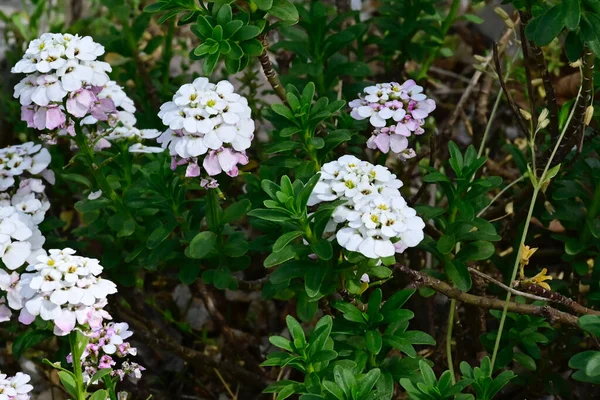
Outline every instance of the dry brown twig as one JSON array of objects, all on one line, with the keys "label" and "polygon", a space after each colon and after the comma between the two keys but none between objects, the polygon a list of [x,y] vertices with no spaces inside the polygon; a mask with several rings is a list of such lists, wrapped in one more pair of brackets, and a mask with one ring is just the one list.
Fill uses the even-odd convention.
[{"label": "dry brown twig", "polygon": [[[444,282],[420,272],[397,264],[394,268],[407,276],[412,280],[414,285],[418,287],[422,286],[431,288],[435,291],[455,300],[482,308],[487,309],[503,310],[506,301],[499,299],[473,295],[462,291]],[[557,322],[577,327],[577,317],[571,314],[556,309],[547,305],[539,306],[512,302],[508,302],[508,311],[521,314],[540,316],[549,319],[552,323]]]}]

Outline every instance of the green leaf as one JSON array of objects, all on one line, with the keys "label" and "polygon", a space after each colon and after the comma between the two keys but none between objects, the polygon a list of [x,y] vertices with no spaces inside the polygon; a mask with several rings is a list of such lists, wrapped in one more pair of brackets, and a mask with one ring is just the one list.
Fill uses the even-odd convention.
[{"label": "green leaf", "polygon": [[[212,54],[211,54],[204,60],[203,67],[203,71],[206,75],[210,75],[213,71],[215,68],[219,58],[219,54],[220,53],[216,52]],[[216,45],[216,50],[218,50],[218,45]]]},{"label": "green leaf", "polygon": [[536,366],[535,360],[531,357],[523,353],[519,352],[515,352],[513,356],[514,359],[526,368],[530,370],[531,371],[535,371],[537,367]]},{"label": "green leaf", "polygon": [[545,12],[542,16],[538,17],[540,19],[535,30],[534,36],[533,38],[537,45],[542,46],[548,45],[553,39],[557,37],[562,30],[565,22],[562,12],[562,5],[556,5]]},{"label": "green leaf", "polygon": [[48,338],[52,337],[53,335],[51,331],[44,330],[30,329],[25,332],[18,335],[13,343],[12,348],[13,357],[16,359],[20,359],[26,350],[35,346]]},{"label": "green leaf", "polygon": [[194,283],[200,274],[201,270],[201,265],[198,263],[191,264],[187,264],[180,267],[178,273],[178,277],[181,283],[188,285]]},{"label": "green leaf", "polygon": [[230,205],[224,210],[222,217],[222,223],[227,223],[239,220],[240,219],[247,214],[251,207],[251,202],[247,199],[243,199]]},{"label": "green leaf", "polygon": [[216,20],[219,25],[225,25],[230,22],[232,21],[232,10],[230,5],[228,4],[223,4],[219,9],[216,16]]},{"label": "green leaf", "polygon": [[96,372],[91,378],[89,382],[89,384],[92,384],[100,380],[105,376],[109,375],[112,371],[112,369],[110,368],[105,368]]},{"label": "green leaf", "polygon": [[338,354],[336,351],[330,350],[321,350],[316,353],[310,358],[311,362],[315,363],[318,362],[326,362],[331,361],[337,358]]},{"label": "green leaf", "polygon": [[161,223],[149,236],[147,240],[146,247],[149,249],[154,249],[164,241],[173,231],[177,225],[177,223],[169,223],[165,225]]},{"label": "green leaf", "polygon": [[565,50],[567,57],[570,62],[574,62],[578,60],[581,56],[583,49],[583,43],[580,38],[578,33],[572,31],[567,34],[565,41]]},{"label": "green leaf", "polygon": [[264,263],[264,267],[269,268],[278,265],[295,257],[296,253],[292,246],[288,245],[279,251],[271,254],[265,259]]},{"label": "green leaf", "polygon": [[467,291],[471,288],[472,282],[470,274],[465,264],[456,260],[445,262],[445,272],[456,287],[463,291]]},{"label": "green leaf", "polygon": [[257,209],[249,211],[247,215],[269,221],[276,222],[282,222],[286,221],[290,219],[290,214],[284,210],[276,209]]},{"label": "green leaf", "polygon": [[495,248],[493,244],[489,242],[485,241],[475,241],[473,242],[468,242],[459,252],[456,257],[456,260],[465,261],[476,261],[489,259],[495,252]]},{"label": "green leaf", "polygon": [[443,174],[437,171],[435,171],[426,175],[423,179],[424,181],[429,183],[442,182],[450,182],[450,179]]},{"label": "green leaf", "polygon": [[254,1],[258,8],[264,11],[268,11],[272,6],[273,4],[273,0],[254,0]]},{"label": "green leaf", "polygon": [[297,238],[302,236],[304,232],[300,231],[295,231],[291,232],[288,232],[280,236],[273,245],[273,252],[277,252],[280,251],[292,241]]},{"label": "green leaf", "polygon": [[381,333],[377,330],[368,330],[365,334],[366,345],[369,352],[376,355],[381,351],[382,345],[382,338]]},{"label": "green leaf", "polygon": [[273,0],[273,5],[269,10],[269,14],[284,21],[291,22],[299,21],[299,16],[298,12],[292,3],[286,0]]},{"label": "green leaf", "polygon": [[74,174],[64,174],[60,175],[63,179],[74,182],[82,184],[88,188],[92,188],[92,185],[89,179],[84,176],[77,174],[72,173]]},{"label": "green leaf", "polygon": [[107,391],[103,389],[102,389],[95,391],[89,398],[89,400],[107,400],[109,397],[109,395]]},{"label": "green leaf", "polygon": [[305,286],[306,294],[311,298],[316,297],[319,293],[321,287],[325,277],[327,273],[327,269],[320,265],[315,265],[306,269],[305,282]]},{"label": "green leaf", "polygon": [[88,199],[78,201],[74,206],[76,210],[82,213],[98,210],[103,208],[110,204],[109,200],[104,198],[100,198],[95,200],[86,200]]},{"label": "green leaf", "polygon": [[292,339],[295,343],[299,343],[303,345],[300,349],[305,347],[306,343],[306,338],[304,332],[300,323],[291,316],[287,314],[286,319],[286,324],[290,333]]},{"label": "green leaf", "polygon": [[314,97],[315,91],[315,84],[312,82],[308,82],[310,83],[307,83],[303,90],[301,97],[301,103],[304,105],[309,105],[311,104]]},{"label": "green leaf", "polygon": [[223,37],[224,39],[228,39],[230,38],[235,34],[242,28],[244,24],[243,21],[237,20],[233,20],[224,25],[223,30]]},{"label": "green leaf", "polygon": [[254,38],[260,34],[261,30],[258,26],[252,25],[245,25],[238,30],[232,38],[234,40],[240,42],[248,40]]},{"label": "green leaf", "polygon": [[212,37],[211,36],[213,31],[213,27],[208,20],[204,16],[200,15],[197,20],[196,24],[194,25],[199,33],[200,33],[201,37],[208,38]]},{"label": "green leaf", "polygon": [[240,45],[245,54],[249,56],[257,56],[261,55],[263,51],[263,47],[261,42],[257,39],[253,38],[240,43]]},{"label": "green leaf", "polygon": [[270,337],[269,338],[269,342],[275,346],[283,349],[288,351],[292,353],[294,352],[294,350],[292,346],[292,342],[288,339],[280,336],[272,336]]},{"label": "green leaf", "polygon": [[301,292],[298,296],[296,307],[297,314],[299,318],[303,321],[308,322],[313,320],[318,310],[318,301],[312,301],[305,292]]},{"label": "green leaf", "polygon": [[213,281],[214,286],[218,289],[223,290],[227,289],[230,285],[232,277],[231,271],[227,268],[219,268],[214,270]]},{"label": "green leaf", "polygon": [[71,373],[67,371],[58,371],[59,378],[62,384],[68,393],[70,394],[75,398],[77,398],[77,392],[75,376]]},{"label": "green leaf", "polygon": [[190,244],[186,250],[186,255],[191,258],[197,259],[201,259],[205,258],[216,248],[217,236],[214,232],[206,231],[197,234],[192,240]]},{"label": "green leaf", "polygon": [[443,254],[450,254],[455,246],[456,242],[455,236],[451,234],[443,234],[445,235],[441,236],[437,243],[437,249]]},{"label": "green leaf", "polygon": [[578,324],[581,328],[595,336],[600,338],[600,316],[596,315],[584,315],[578,319]]},{"label": "green leaf", "polygon": [[311,244],[311,248],[320,259],[326,260],[330,260],[333,256],[333,249],[330,241],[326,239],[321,239]]},{"label": "green leaf", "polygon": [[562,12],[564,16],[565,27],[571,31],[575,31],[579,25],[580,19],[581,17],[580,0],[563,0],[563,8]]}]

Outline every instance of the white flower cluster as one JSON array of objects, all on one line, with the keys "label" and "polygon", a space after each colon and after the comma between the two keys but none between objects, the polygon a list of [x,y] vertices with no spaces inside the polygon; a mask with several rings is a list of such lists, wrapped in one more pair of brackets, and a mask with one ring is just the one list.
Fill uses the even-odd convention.
[{"label": "white flower cluster", "polygon": [[15,183],[15,178],[25,173],[33,175],[41,175],[49,181],[53,183],[54,177],[52,171],[46,169],[52,160],[49,152],[39,144],[35,144],[31,141],[20,145],[15,145],[0,149],[0,192],[5,191],[12,187]]},{"label": "white flower cluster", "polygon": [[402,159],[409,159],[416,155],[413,149],[409,148],[408,138],[412,135],[420,135],[424,133],[423,126],[427,117],[436,107],[435,101],[426,97],[421,86],[417,85],[414,80],[409,80],[401,84],[395,82],[379,84],[365,88],[363,94],[348,104],[352,107],[351,116],[357,120],[363,120],[368,118],[370,123],[375,129],[367,142],[367,146],[372,149],[378,149],[384,153],[391,151],[396,154]]},{"label": "white flower cluster", "polygon": [[113,282],[99,277],[103,269],[98,260],[77,256],[74,250],[67,248],[63,250],[49,250],[49,256],[39,256],[37,264],[30,264],[27,268],[28,272],[21,275],[19,282],[10,284],[15,287],[19,286],[18,296],[21,304],[12,304],[9,297],[9,306],[14,309],[22,309],[18,320],[27,325],[31,324],[37,316],[46,321],[53,321],[55,326],[54,331],[55,335],[62,336],[72,331],[78,325],[88,325],[93,328],[101,327],[103,319],[111,319],[110,315],[103,309],[107,302],[106,297],[117,292],[116,286]]},{"label": "white flower cluster", "polygon": [[19,372],[14,376],[7,376],[6,374],[0,373],[0,400],[29,400],[31,397],[29,393],[33,390],[33,386],[29,384],[31,379],[29,375]]},{"label": "white flower cluster", "polygon": [[12,146],[0,150],[0,256],[3,264],[10,270],[15,270],[25,263],[34,261],[39,254],[44,254],[42,247],[45,240],[37,226],[43,221],[50,204],[44,192],[45,187],[41,180],[32,177],[38,175],[46,178],[50,183],[54,183],[54,176],[51,170],[47,169],[51,158],[48,150],[29,142],[24,144]]},{"label": "white flower cluster", "polygon": [[248,161],[245,151],[250,147],[254,134],[255,125],[251,117],[251,111],[246,98],[234,92],[233,86],[227,81],[221,81],[216,84],[210,83],[207,78],[200,77],[194,80],[192,84],[185,84],[174,94],[173,101],[162,104],[159,116],[169,128],[157,140],[164,148],[168,148],[173,159],[172,167],[187,164],[186,176],[195,177],[200,175],[200,167],[198,157],[205,156],[202,165],[208,175],[213,176],[223,172],[233,177],[238,175],[238,164],[245,165]]},{"label": "white flower cluster", "polygon": [[63,104],[66,97],[66,111],[76,117],[82,117],[89,113],[101,120],[106,120],[108,114],[114,111],[114,105],[111,100],[98,98],[99,89],[109,81],[108,72],[112,71],[110,65],[96,59],[104,53],[104,47],[94,42],[92,38],[68,34],[45,33],[38,39],[32,40],[22,59],[12,68],[11,72],[28,74],[20,83],[15,86],[14,97],[19,99],[22,106],[22,119],[27,122],[29,127],[33,127],[39,130],[54,130],[58,128],[67,129],[73,122],[68,120]]},{"label": "white flower cluster", "polygon": [[416,211],[409,207],[400,193],[401,181],[385,167],[372,165],[353,156],[347,155],[337,160],[323,165],[320,178],[307,204],[314,205],[322,202],[340,199],[346,201],[335,209],[329,222],[327,231],[336,231],[336,239],[341,246],[351,251],[357,251],[369,258],[378,258],[392,256],[396,252],[401,253],[408,247],[415,247],[424,237],[423,229],[425,225],[422,219],[416,215]]},{"label": "white flower cluster", "polygon": [[[135,356],[138,350],[125,340],[133,335],[127,323],[108,323],[99,328],[84,332],[89,340],[81,360],[83,372],[84,382],[88,384],[92,376],[101,369],[112,368],[111,376],[117,376],[121,381],[126,375],[136,379],[141,378],[141,373],[146,369],[137,363],[122,360],[128,356]],[[72,355],[70,353],[66,358],[69,363],[73,362]],[[118,366],[117,359],[121,361]]]}]

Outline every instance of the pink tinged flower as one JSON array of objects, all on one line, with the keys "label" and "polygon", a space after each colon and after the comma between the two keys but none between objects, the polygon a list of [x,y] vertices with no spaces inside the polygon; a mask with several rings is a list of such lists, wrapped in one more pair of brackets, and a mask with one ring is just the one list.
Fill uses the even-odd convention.
[{"label": "pink tinged flower", "polygon": [[116,363],[109,355],[105,355],[101,357],[98,367],[100,368],[98,369],[105,369],[110,368],[115,365],[116,365]]},{"label": "pink tinged flower", "polygon": [[361,275],[360,282],[367,283],[371,282],[370,281],[369,275],[365,273]]},{"label": "pink tinged flower", "polygon": [[29,325],[35,321],[36,316],[28,312],[26,308],[22,308],[18,320],[21,323],[25,325]]},{"label": "pink tinged flower", "polygon": [[218,150],[211,151],[208,156],[204,160],[203,165],[208,174],[212,176],[219,174],[221,171],[225,171],[230,176],[234,177],[238,175],[237,162],[244,164],[248,162],[247,157],[242,153],[237,153],[228,148],[222,148]]},{"label": "pink tinged flower", "polygon": [[393,153],[399,153],[405,150],[408,146],[408,139],[405,137],[400,135],[394,134],[389,136],[390,147]]},{"label": "pink tinged flower", "polygon": [[32,106],[22,106],[21,111],[21,120],[26,122],[27,123],[27,127],[31,128],[35,127],[34,122],[34,117],[35,113]]},{"label": "pink tinged flower", "polygon": [[73,92],[67,101],[67,111],[72,115],[78,118],[81,118],[87,115],[97,99],[95,94],[91,90],[82,89],[75,92]]},{"label": "pink tinged flower", "polygon": [[196,163],[198,162],[190,162],[187,167],[185,176],[188,177],[196,177],[200,175],[200,166]]},{"label": "pink tinged flower", "polygon": [[64,336],[70,333],[75,328],[76,324],[76,317],[74,312],[69,310],[62,310],[61,312],[54,320],[55,327],[54,332],[57,336]]},{"label": "pink tinged flower", "polygon": [[414,149],[409,148],[398,154],[398,155],[401,160],[406,160],[414,158],[416,155],[416,151],[415,153]]},{"label": "pink tinged flower", "polygon": [[109,115],[117,111],[113,100],[109,98],[103,99],[96,99],[91,108],[90,107],[90,112],[93,117],[100,121],[104,121],[108,120]]},{"label": "pink tinged flower", "polygon": [[212,178],[203,178],[202,180],[201,178],[200,186],[206,189],[218,188],[217,187],[219,186],[218,181]]},{"label": "pink tinged flower", "polygon": [[5,305],[5,299],[1,297],[0,302],[0,322],[6,322],[10,320],[12,313],[10,309]]},{"label": "pink tinged flower", "polygon": [[39,107],[37,111],[35,112],[33,120],[34,122],[34,127],[40,130],[48,129],[49,130],[53,130],[59,127],[64,125],[66,121],[66,117],[63,111],[56,105],[52,106],[44,107]]},{"label": "pink tinged flower", "polygon": [[390,135],[384,134],[380,134],[375,136],[373,142],[378,149],[384,153],[388,153],[388,152],[390,148]]}]

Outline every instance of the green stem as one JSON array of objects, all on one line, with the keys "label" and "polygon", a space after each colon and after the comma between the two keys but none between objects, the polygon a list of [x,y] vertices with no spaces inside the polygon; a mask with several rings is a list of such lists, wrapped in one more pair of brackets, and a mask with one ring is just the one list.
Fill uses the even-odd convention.
[{"label": "green stem", "polygon": [[[520,243],[509,284],[512,288],[518,270],[520,259],[521,248],[525,241],[537,197],[541,188],[544,183],[546,176],[558,149],[568,129],[574,114],[577,107],[573,106],[568,118],[555,145],[551,155],[548,160],[544,170],[539,180],[532,177],[532,182],[534,186],[531,202],[521,238]],[[506,317],[508,306],[512,295],[509,291],[507,294],[498,332],[494,347],[491,364],[490,375],[493,371],[495,362],[497,355]],[[579,92],[577,98],[579,99],[582,93],[582,86],[580,86]],[[535,170],[532,171],[535,175]]]},{"label": "green stem", "polygon": [[69,343],[70,345],[73,363],[73,372],[75,376],[76,390],[76,396],[75,400],[85,400],[86,396],[83,378],[81,360],[82,353],[78,344],[78,337],[79,331],[75,330],[69,334]]},{"label": "green stem", "polygon": [[316,150],[313,145],[312,146],[311,140],[314,135],[309,129],[306,129],[306,130],[303,136],[304,140],[304,144],[308,155],[311,160],[315,165],[315,171],[320,171],[321,167],[317,157]]},{"label": "green stem", "polygon": [[[449,12],[447,16],[444,20],[441,29],[441,33],[442,41],[448,32],[456,17],[460,4],[460,0],[453,0]],[[435,59],[438,53],[442,46],[436,46],[423,64],[419,73],[416,79],[419,80],[425,78],[431,65]]]},{"label": "green stem", "polygon": [[[520,264],[521,249],[525,242],[536,201],[538,195],[540,190],[539,186],[535,186],[530,205],[518,248],[509,285],[512,287],[518,270],[519,262]],[[495,343],[491,363],[491,373],[493,372],[493,368],[496,360],[500,342],[506,318],[508,308],[512,293],[508,292],[505,301],[503,311],[500,322],[499,329]]]},{"label": "green stem", "polygon": [[451,375],[452,383],[455,384],[456,380],[453,363],[452,350],[452,337],[456,304],[457,303],[455,299],[451,299],[450,305],[450,309],[448,317],[448,322],[446,338],[446,351],[448,366]]},{"label": "green stem", "polygon": [[220,190],[217,188],[213,189],[209,189],[208,192],[206,207],[206,220],[209,230],[215,233],[220,237],[221,235],[221,229],[220,214],[221,210],[219,201],[220,197]]},{"label": "green stem", "polygon": [[[450,372],[453,384],[457,383],[456,382],[456,377],[454,367],[452,352],[452,336],[454,324],[455,315],[455,311],[457,304],[456,299],[451,299],[449,312],[447,324],[446,343],[446,352],[448,368]],[[448,226],[449,226],[456,220],[458,209],[455,205],[451,208]],[[445,264],[452,262],[449,254],[444,256]],[[456,243],[456,254],[460,249],[460,243]]]},{"label": "green stem", "polygon": [[109,396],[110,400],[118,400],[118,398],[116,394],[115,385],[115,384],[109,375],[108,376],[104,376],[103,379],[105,386],[109,394]]},{"label": "green stem", "polygon": [[[482,156],[492,124],[494,120],[501,100],[503,96],[503,92],[501,88],[498,93],[493,107],[485,129],[483,137],[479,147],[478,154],[478,159]],[[519,52],[515,52],[515,55],[509,60],[507,64],[506,69],[504,80],[507,81],[510,75],[512,66]]]},{"label": "green stem", "polygon": [[74,125],[76,133],[74,139],[80,151],[83,155],[86,161],[86,163],[94,179],[105,196],[107,196],[113,203],[118,210],[123,212],[127,215],[130,214],[102,172],[95,163],[95,156],[89,142],[87,137],[82,130],[78,120],[74,120]]},{"label": "green stem", "polygon": [[504,188],[491,200],[489,204],[480,211],[477,215],[478,218],[482,216],[488,208],[498,200],[506,191],[516,184],[524,180],[529,175],[523,175],[517,179],[509,184]]}]

